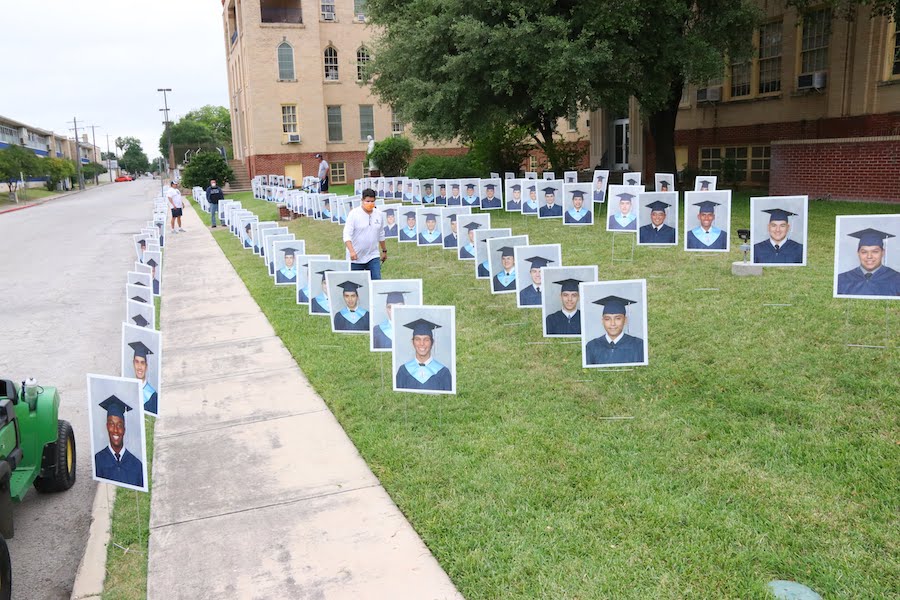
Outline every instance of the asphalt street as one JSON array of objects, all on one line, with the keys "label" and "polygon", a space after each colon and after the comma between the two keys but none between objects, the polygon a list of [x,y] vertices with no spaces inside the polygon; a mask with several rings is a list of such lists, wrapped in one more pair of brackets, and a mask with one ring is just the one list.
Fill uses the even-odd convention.
[{"label": "asphalt street", "polygon": [[21,504],[14,506],[15,536],[9,543],[13,564],[13,598],[33,600],[69,598],[86,542],[96,484],[92,481],[86,399],[86,373],[120,375],[120,340],[124,307],[126,274],[135,261],[132,238],[151,217],[153,198],[159,190],[159,180],[143,179],[135,182],[115,183],[0,216],[0,356],[0,377],[19,381],[34,376],[39,384],[57,386],[61,397],[60,417],[73,423],[77,448],[77,481],[70,491],[43,496],[32,489]]}]

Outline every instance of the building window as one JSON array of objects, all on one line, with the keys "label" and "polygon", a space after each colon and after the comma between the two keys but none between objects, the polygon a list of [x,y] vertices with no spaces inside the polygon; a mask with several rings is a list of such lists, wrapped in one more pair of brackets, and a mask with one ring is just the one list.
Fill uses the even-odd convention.
[{"label": "building window", "polygon": [[782,21],[762,25],[759,30],[759,54],[758,65],[759,73],[758,94],[764,94],[781,91],[781,67]]},{"label": "building window", "polygon": [[330,163],[331,170],[330,171],[330,179],[332,184],[344,184],[347,182],[346,171],[346,163],[342,161],[338,162],[334,162]]},{"label": "building window", "polygon": [[576,114],[568,117],[567,122],[568,131],[573,132],[577,131],[578,127],[578,115]]},{"label": "building window", "polygon": [[366,0],[354,0],[354,15],[360,20],[364,20],[366,13]]},{"label": "building window", "polygon": [[277,53],[279,76],[279,80],[286,81],[295,80],[293,49],[291,45],[288,42],[284,41],[278,46]]},{"label": "building window", "polygon": [[685,84],[682,89],[682,94],[679,103],[679,107],[690,106],[690,86],[687,84]]},{"label": "building window", "polygon": [[[735,181],[745,181],[747,177],[748,147],[729,147],[724,149],[723,171],[727,171],[733,169],[733,173],[728,173],[729,177],[733,177]],[[726,164],[729,167],[726,169]]]},{"label": "building window", "polygon": [[281,105],[282,117],[282,121],[283,133],[287,134],[296,133],[298,132],[297,121],[297,112],[296,105]]},{"label": "building window", "polygon": [[828,47],[830,35],[831,13],[827,8],[805,14],[803,20],[802,29],[800,65],[800,73],[805,74],[825,70],[828,64]]},{"label": "building window", "polygon": [[374,114],[372,105],[359,105],[360,131],[360,139],[364,141],[368,140],[367,136],[372,136],[373,140],[375,135],[374,126]]},{"label": "building window", "polygon": [[327,21],[335,21],[335,5],[334,0],[321,0],[321,16],[322,20]]},{"label": "building window", "polygon": [[288,23],[299,24],[303,22],[302,19],[301,4],[300,0],[261,0],[260,5],[261,23]]},{"label": "building window", "polygon": [[335,48],[328,46],[324,52],[324,65],[325,81],[337,81],[339,78],[338,54]]},{"label": "building window", "polygon": [[400,120],[396,112],[392,108],[391,125],[391,131],[393,137],[400,137],[403,133],[404,125]]},{"label": "building window", "polygon": [[749,181],[758,182],[765,182],[769,180],[771,150],[771,146],[755,146],[751,148],[750,174]]},{"label": "building window", "polygon": [[368,50],[364,47],[360,47],[357,51],[357,81],[360,82],[364,81],[366,73],[366,68],[371,58]]},{"label": "building window", "polygon": [[339,142],[343,140],[342,131],[342,125],[341,106],[327,106],[327,113],[328,135],[328,142]]},{"label": "building window", "polygon": [[530,155],[529,158],[528,162],[529,168],[528,166],[528,171],[532,172],[536,172],[538,168],[538,164],[537,157],[533,155]]},{"label": "building window", "polygon": [[900,28],[895,27],[894,42],[893,61],[891,75],[900,75]]},{"label": "building window", "polygon": [[19,143],[18,133],[16,129],[5,126],[0,125],[0,140],[10,144],[14,144],[18,145]]},{"label": "building window", "polygon": [[769,180],[770,158],[770,146],[738,146],[736,147],[709,147],[701,148],[700,155],[700,173],[704,174],[733,177],[736,182],[752,182],[763,183]]},{"label": "building window", "polygon": [[722,148],[701,148],[700,173],[703,174],[718,174],[721,168]]},{"label": "building window", "polygon": [[751,63],[747,61],[731,64],[730,83],[730,97],[735,98],[749,96],[751,88]]}]

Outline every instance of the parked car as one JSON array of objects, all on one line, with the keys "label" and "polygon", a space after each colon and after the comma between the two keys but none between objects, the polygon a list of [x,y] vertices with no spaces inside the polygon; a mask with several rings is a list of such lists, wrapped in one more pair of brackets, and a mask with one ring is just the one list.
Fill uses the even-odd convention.
[{"label": "parked car", "polygon": [[133,181],[132,177],[128,175],[123,175],[118,177],[113,181],[118,182],[124,182]]}]

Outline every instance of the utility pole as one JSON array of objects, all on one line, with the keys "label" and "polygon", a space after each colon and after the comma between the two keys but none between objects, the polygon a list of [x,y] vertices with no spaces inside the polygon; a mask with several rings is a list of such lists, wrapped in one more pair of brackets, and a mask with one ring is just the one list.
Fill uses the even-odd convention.
[{"label": "utility pole", "polygon": [[165,130],[167,137],[168,151],[167,162],[169,163],[167,171],[171,171],[171,165],[174,164],[174,156],[171,138],[171,133],[169,127],[169,120],[167,100],[167,92],[171,92],[172,88],[158,88],[157,91],[163,93],[164,99],[164,108],[160,110],[165,112]]},{"label": "utility pole", "polygon": [[73,116],[73,120],[75,139],[75,160],[77,169],[78,185],[80,190],[84,190],[85,186],[80,157],[78,132],[77,123],[77,118]]},{"label": "utility pole", "polygon": [[[88,127],[90,127],[92,131],[92,153],[96,153],[96,142],[95,129],[99,126],[92,125]],[[99,174],[95,169],[94,176],[94,180],[95,186],[99,184]]]},{"label": "utility pole", "polygon": [[111,161],[110,156],[111,156],[109,140],[109,134],[106,134],[107,148],[107,171],[108,169],[110,183],[112,183],[114,178],[113,179],[113,174],[111,170]]}]

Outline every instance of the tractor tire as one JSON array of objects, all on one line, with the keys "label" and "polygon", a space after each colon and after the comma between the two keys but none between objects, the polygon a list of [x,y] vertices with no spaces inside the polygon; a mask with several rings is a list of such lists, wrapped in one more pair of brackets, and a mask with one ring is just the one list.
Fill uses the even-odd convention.
[{"label": "tractor tire", "polygon": [[64,420],[58,420],[58,435],[56,445],[56,464],[51,474],[45,477],[39,477],[35,479],[34,486],[38,492],[45,493],[59,492],[67,490],[74,485],[76,478],[76,449],[74,433],[70,423]]},{"label": "tractor tire", "polygon": [[8,547],[4,538],[0,535],[0,600],[11,600],[12,582],[12,576],[11,559]]}]

